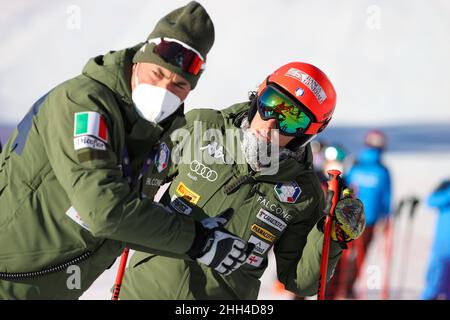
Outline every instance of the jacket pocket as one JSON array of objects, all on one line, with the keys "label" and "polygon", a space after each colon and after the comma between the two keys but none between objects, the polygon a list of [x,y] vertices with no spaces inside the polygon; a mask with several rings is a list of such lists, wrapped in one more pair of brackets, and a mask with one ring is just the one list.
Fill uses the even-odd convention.
[{"label": "jacket pocket", "polygon": [[130,266],[133,268],[135,268],[142,264],[147,262],[149,261],[157,255],[153,254],[150,254],[142,252],[136,251],[133,255],[131,260],[130,261]]}]

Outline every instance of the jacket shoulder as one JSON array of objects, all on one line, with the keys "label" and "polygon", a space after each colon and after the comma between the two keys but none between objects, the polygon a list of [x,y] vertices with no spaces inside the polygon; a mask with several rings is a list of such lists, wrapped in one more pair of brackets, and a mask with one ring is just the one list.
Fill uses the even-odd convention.
[{"label": "jacket shoulder", "polygon": [[117,104],[114,92],[107,87],[98,82],[83,75],[81,75],[64,82],[57,86],[49,94],[49,101],[52,102],[60,107],[65,105],[76,104],[92,111],[102,111],[105,113],[110,113],[110,107]]},{"label": "jacket shoulder", "polygon": [[232,119],[238,115],[248,111],[249,107],[248,102],[244,102],[235,104],[227,108],[221,110],[205,108],[203,109],[194,109],[186,113],[186,120],[188,125],[190,124],[192,125],[194,121],[199,121],[206,122],[214,124],[221,124],[230,119]]},{"label": "jacket shoulder", "polygon": [[189,123],[195,121],[208,121],[215,122],[219,121],[223,119],[222,112],[219,110],[205,108],[203,109],[195,109],[191,110],[185,114],[186,120]]},{"label": "jacket shoulder", "polygon": [[116,118],[120,117],[120,112],[118,107],[118,102],[113,92],[108,88],[100,83],[85,76],[81,75],[62,83],[49,92],[46,101],[46,108],[49,113],[56,116],[62,112],[65,113],[74,110],[81,110],[98,112],[104,115],[112,121],[117,120]]}]

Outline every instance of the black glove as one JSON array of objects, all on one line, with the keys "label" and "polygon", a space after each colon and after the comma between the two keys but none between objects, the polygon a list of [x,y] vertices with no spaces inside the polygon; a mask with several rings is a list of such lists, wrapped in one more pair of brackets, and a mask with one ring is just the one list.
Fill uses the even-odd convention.
[{"label": "black glove", "polygon": [[204,219],[200,223],[196,222],[196,238],[192,247],[187,253],[191,258],[214,269],[218,272],[224,275],[228,275],[240,267],[247,259],[254,248],[254,244],[248,244],[240,238],[229,232],[223,227],[231,218],[233,214],[233,209],[229,208],[222,213],[217,217]]}]

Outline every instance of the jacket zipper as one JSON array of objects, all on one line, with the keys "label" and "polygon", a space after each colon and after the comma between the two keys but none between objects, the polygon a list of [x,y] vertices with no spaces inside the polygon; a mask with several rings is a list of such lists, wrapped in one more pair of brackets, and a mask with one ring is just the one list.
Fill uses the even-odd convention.
[{"label": "jacket zipper", "polygon": [[69,266],[77,264],[89,258],[92,254],[89,250],[81,255],[66,262],[55,266],[46,268],[42,270],[33,272],[13,273],[8,273],[0,272],[0,279],[6,280],[30,278],[35,277],[42,276],[61,271],[67,269]]}]

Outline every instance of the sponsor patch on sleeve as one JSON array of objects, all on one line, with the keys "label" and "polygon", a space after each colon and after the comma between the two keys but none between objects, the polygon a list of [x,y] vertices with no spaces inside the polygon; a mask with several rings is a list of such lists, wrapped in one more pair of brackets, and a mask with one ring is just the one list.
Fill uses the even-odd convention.
[{"label": "sponsor patch on sleeve", "polygon": [[94,137],[85,135],[87,136],[83,136],[75,137],[74,140],[74,149],[77,150],[88,148],[98,150],[102,150],[102,151],[106,150],[106,146],[104,142]]},{"label": "sponsor patch on sleeve", "polygon": [[74,124],[74,138],[85,136],[89,136],[94,137],[106,143],[108,142],[108,130],[106,122],[104,116],[103,116],[96,112],[79,112],[75,113]]},{"label": "sponsor patch on sleeve", "polygon": [[288,183],[277,183],[274,188],[274,190],[276,194],[281,202],[290,203],[295,203],[300,195],[301,193],[301,189],[299,185],[298,185],[296,181],[292,181]]},{"label": "sponsor patch on sleeve", "polygon": [[201,196],[191,190],[182,182],[180,182],[177,187],[176,190],[176,191],[182,198],[186,199],[189,203],[196,204],[197,204]]},{"label": "sponsor patch on sleeve", "polygon": [[251,227],[251,231],[265,240],[272,242],[275,240],[276,236],[269,231],[256,224],[253,224]]},{"label": "sponsor patch on sleeve", "polygon": [[265,242],[258,238],[252,235],[251,234],[249,241],[248,239],[248,243],[252,243],[255,244],[255,247],[253,251],[257,253],[262,255],[265,254],[270,247],[271,246],[269,243]]},{"label": "sponsor patch on sleeve", "polygon": [[175,195],[171,198],[171,200],[170,205],[173,209],[182,214],[186,215],[190,215],[192,211],[192,208],[191,208],[180,198]]},{"label": "sponsor patch on sleeve", "polygon": [[258,267],[260,266],[264,259],[263,257],[260,257],[253,254],[251,254],[248,258],[246,262],[248,264],[253,266]]},{"label": "sponsor patch on sleeve", "polygon": [[268,211],[261,208],[257,214],[257,218],[268,225],[271,226],[280,231],[283,231],[284,229],[287,225],[284,221],[270,213]]}]

